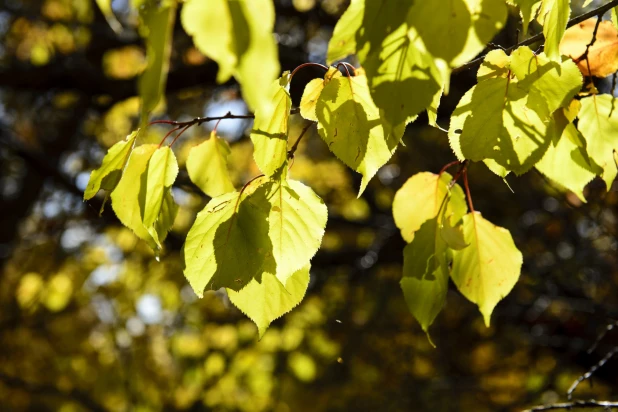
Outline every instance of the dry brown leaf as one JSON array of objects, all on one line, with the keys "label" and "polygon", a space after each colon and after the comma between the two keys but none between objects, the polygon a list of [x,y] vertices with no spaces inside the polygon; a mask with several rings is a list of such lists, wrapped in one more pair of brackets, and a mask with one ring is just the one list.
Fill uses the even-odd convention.
[{"label": "dry brown leaf", "polygon": [[596,18],[591,18],[566,30],[565,34],[560,45],[560,53],[568,56],[576,62],[581,72],[586,76],[605,77],[610,75],[618,70],[618,31],[610,21],[604,21],[599,24],[595,42],[590,48],[588,54],[588,62],[591,74],[588,71],[588,66],[585,59],[578,60],[584,55],[587,45],[591,42],[596,22]]}]

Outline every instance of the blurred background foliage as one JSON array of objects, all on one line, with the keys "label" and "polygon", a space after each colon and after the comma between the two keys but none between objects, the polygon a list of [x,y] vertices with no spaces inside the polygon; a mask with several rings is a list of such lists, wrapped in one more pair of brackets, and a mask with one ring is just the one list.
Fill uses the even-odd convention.
[{"label": "blurred background foliage", "polygon": [[[314,259],[308,295],[297,309],[274,323],[260,342],[254,325],[229,303],[224,291],[210,292],[198,300],[183,277],[180,253],[183,239],[197,213],[208,201],[182,171],[173,193],[181,208],[160,263],[154,260],[151,250],[118,222],[110,209],[98,217],[102,196],[84,204],[81,197],[91,170],[98,167],[106,150],[136,127],[139,108],[135,81],[145,64],[145,51],[137,30],[137,12],[129,0],[111,2],[118,21],[113,31],[93,0],[0,0],[0,391],[1,411],[113,411],[214,410],[245,411],[363,410],[506,411],[563,399],[570,384],[618,344],[618,334],[611,332],[591,354],[585,353],[599,334],[618,314],[618,185],[605,193],[603,181],[593,181],[586,190],[587,204],[553,186],[536,172],[508,179],[514,193],[480,163],[470,169],[474,206],[492,221],[509,229],[524,255],[523,273],[513,292],[495,309],[491,328],[485,328],[478,310],[451,287],[447,306],[432,328],[435,350],[407,310],[399,285],[404,244],[389,212],[394,193],[414,172],[437,171],[453,158],[444,132],[428,127],[423,116],[407,128],[405,144],[370,184],[363,198],[355,199],[360,178],[336,160],[313,129],[298,150],[290,174],[310,185],[329,205],[329,220],[322,247]],[[182,121],[197,116],[247,112],[235,83],[215,85],[216,65],[199,53],[177,23],[166,99],[154,116]],[[284,71],[307,61],[323,62],[332,28],[347,4],[344,0],[276,0],[276,36]],[[217,130],[232,143],[231,174],[237,187],[257,174],[248,133],[250,121],[223,121]],[[614,399],[618,396],[618,360],[612,360],[595,374],[594,385],[581,384],[574,396]],[[455,75],[439,112],[443,126],[461,96],[475,82],[475,70]],[[182,166],[190,147],[202,141],[214,125],[189,129],[174,147]],[[322,74],[309,68],[296,75],[290,91],[296,106],[306,82]],[[516,43],[517,14],[512,9],[508,26],[495,42],[506,46]],[[167,131],[165,127],[150,127],[146,139],[157,143]],[[293,118],[291,140],[301,132],[301,118]]]}]

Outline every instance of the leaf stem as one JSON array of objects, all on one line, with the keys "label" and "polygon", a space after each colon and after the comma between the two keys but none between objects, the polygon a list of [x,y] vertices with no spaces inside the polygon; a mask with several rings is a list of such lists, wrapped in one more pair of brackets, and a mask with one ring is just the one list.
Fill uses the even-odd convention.
[{"label": "leaf stem", "polygon": [[177,140],[190,126],[185,126],[174,138],[170,144],[169,147],[171,148],[172,146]]},{"label": "leaf stem", "polygon": [[441,176],[446,170],[455,165],[458,164],[463,163],[458,160],[454,161],[453,161],[445,165],[440,171],[438,175],[439,176]]},{"label": "leaf stem", "polygon": [[290,75],[290,83],[294,76],[300,69],[311,66],[316,67],[322,68],[323,70],[328,71],[328,66],[318,63],[311,62],[307,62],[300,65],[295,68]]},{"label": "leaf stem", "polygon": [[158,146],[159,149],[168,137],[174,132],[182,128],[184,126],[177,126],[168,132],[161,141]]},{"label": "leaf stem", "polygon": [[313,124],[313,122],[309,122],[302,130],[299,136],[291,148],[287,153],[287,158],[289,159],[293,159],[294,157],[295,152],[297,149],[300,141],[307,131]]},{"label": "leaf stem", "polygon": [[468,178],[467,168],[464,168],[463,175],[464,185],[466,193],[466,195],[469,207],[471,213],[474,213],[475,211],[472,200],[469,187]]}]

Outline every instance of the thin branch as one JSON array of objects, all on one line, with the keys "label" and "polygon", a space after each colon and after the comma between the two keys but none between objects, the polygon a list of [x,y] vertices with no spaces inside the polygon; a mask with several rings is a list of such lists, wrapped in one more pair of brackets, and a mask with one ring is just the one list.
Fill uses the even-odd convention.
[{"label": "thin branch", "polygon": [[288,150],[287,157],[289,159],[293,159],[294,157],[295,152],[297,149],[300,141],[310,127],[314,124],[313,122],[309,122],[302,130],[299,136],[289,151]]},{"label": "thin branch", "polygon": [[[255,114],[237,115],[233,114],[229,112],[222,116],[206,117],[197,117],[191,120],[183,122],[178,121],[166,120],[155,120],[150,122],[149,125],[160,124],[175,126],[179,129],[187,126],[200,125],[207,122],[224,120],[227,119],[255,119]],[[299,108],[292,108],[290,111],[290,115],[301,113]]]},{"label": "thin branch", "polygon": [[580,400],[571,402],[550,404],[546,405],[532,407],[532,408],[521,411],[524,412],[533,412],[555,410],[569,410],[573,408],[602,408],[609,409],[614,407],[618,407],[618,402],[604,401],[597,401],[593,399],[589,400]]},{"label": "thin branch", "polygon": [[455,165],[462,163],[458,160],[451,162],[445,165],[440,171],[438,175],[441,176],[446,170]]},{"label": "thin branch", "polygon": [[[605,12],[618,5],[618,0],[612,0],[604,5],[574,18],[568,21],[566,28],[571,27],[592,17],[603,15]],[[519,47],[532,44],[545,39],[543,32],[522,41],[504,50],[508,53]],[[485,55],[484,55],[452,70],[452,73],[458,73],[477,66],[481,64],[484,61]]]},{"label": "thin branch", "polygon": [[612,357],[618,353],[618,345],[611,350],[611,351],[607,353],[605,357],[601,359],[598,363],[592,366],[586,373],[582,375],[575,381],[573,383],[567,392],[567,396],[570,401],[572,398],[572,394],[579,384],[585,380],[590,378],[596,371],[607,363]]},{"label": "thin branch", "polygon": [[615,327],[618,327],[618,321],[616,321],[616,322],[608,324],[605,329],[597,338],[592,346],[588,349],[587,353],[590,354],[593,352],[604,338],[608,332],[612,331]]}]

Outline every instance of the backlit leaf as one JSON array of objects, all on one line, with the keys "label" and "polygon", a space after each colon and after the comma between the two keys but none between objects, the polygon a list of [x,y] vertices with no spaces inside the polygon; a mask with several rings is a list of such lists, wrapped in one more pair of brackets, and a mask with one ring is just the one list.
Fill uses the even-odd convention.
[{"label": "backlit leaf", "polygon": [[390,159],[398,144],[401,136],[385,135],[380,112],[371,99],[367,84],[367,79],[363,74],[352,77],[343,76],[334,78],[324,87],[317,104],[316,109],[318,121],[318,132],[333,153],[349,167],[363,175],[359,195],[364,191],[370,179],[374,176],[378,169]]},{"label": "backlit leaf", "polygon": [[218,137],[214,131],[210,134],[210,138],[202,143],[191,148],[186,163],[186,167],[191,181],[195,184],[206,194],[211,197],[215,197],[234,190],[227,168],[228,157],[230,153],[230,148],[228,143],[224,140]]},{"label": "backlit leaf", "polygon": [[549,59],[555,61],[560,61],[560,53],[559,46],[562,38],[565,32],[570,15],[570,0],[543,0],[539,14],[538,20],[543,26],[543,33],[545,37],[545,52]]},{"label": "backlit leaf", "polygon": [[273,34],[275,18],[274,6],[271,0],[189,0],[184,3],[181,19],[185,31],[192,36],[196,47],[203,53],[217,62],[219,66],[217,81],[221,83],[226,82],[233,75],[241,85],[243,97],[252,111],[267,110],[271,96],[268,91],[280,71],[277,46]]},{"label": "backlit leaf", "polygon": [[466,214],[463,218],[463,229],[465,242],[470,245],[462,250],[453,252],[453,265],[451,273],[451,277],[461,293],[470,301],[477,304],[484,318],[486,326],[490,325],[490,317],[497,303],[505,297],[512,289],[519,277],[522,264],[522,254],[516,247],[508,230],[494,225],[483,218],[479,212]]},{"label": "backlit leaf", "polygon": [[100,189],[113,191],[120,180],[124,168],[128,161],[132,149],[133,149],[138,131],[134,131],[124,140],[120,141],[112,146],[108,151],[104,158],[100,167],[92,171],[86,188],[84,194],[84,200],[88,200],[94,197]]},{"label": "backlit leaf", "polygon": [[[143,224],[139,196],[142,191],[142,186],[147,184],[143,177],[147,170],[149,160],[158,147],[155,143],[137,147],[131,153],[127,164],[119,183],[111,195],[112,201],[112,207],[118,218],[123,224],[130,229],[141,239],[147,242],[148,244],[156,253],[160,249],[157,243],[162,243],[167,235],[169,228],[162,225],[156,225],[158,242],[156,241]],[[170,220],[169,216],[172,212],[166,212],[168,216],[166,220]]]},{"label": "backlit leaf", "polygon": [[581,99],[581,109],[579,113],[579,120],[578,127],[586,142],[586,150],[592,161],[603,169],[602,177],[606,184],[608,191],[618,172],[616,164],[614,160],[614,154],[618,149],[618,99],[614,98],[608,94],[600,94]]},{"label": "backlit leaf", "polygon": [[300,104],[300,113],[302,117],[308,120],[317,122],[316,107],[319,97],[325,85],[334,77],[339,77],[342,75],[336,67],[330,67],[324,77],[324,79],[317,78],[310,81],[306,86],[303,93]]},{"label": "backlit leaf", "polygon": [[446,243],[448,247],[455,250],[459,250],[463,249],[469,245],[465,241],[461,224],[457,224],[451,227],[451,216],[444,214],[442,220],[442,224],[440,227],[440,235]]},{"label": "backlit leaf", "polygon": [[509,0],[513,3],[518,6],[520,10],[520,14],[522,18],[522,26],[524,35],[527,34],[528,30],[529,23],[533,20],[535,14],[541,4],[541,0]]},{"label": "backlit leaf", "polygon": [[445,216],[452,216],[452,221],[457,222],[466,213],[467,208],[463,191],[459,185],[454,185],[450,192],[451,200],[443,205],[445,197],[449,195],[448,185],[452,179],[451,175],[445,171],[441,176],[428,172],[420,172],[409,178],[396,194],[393,201],[393,215],[396,225],[401,231],[402,236],[408,243],[414,239],[414,233],[428,220],[436,217],[441,206],[446,207]]},{"label": "backlit leaf", "polygon": [[178,174],[178,165],[174,154],[170,147],[165,146],[159,148],[154,152],[149,161],[146,173],[142,175],[142,183],[140,189],[140,206],[144,225],[159,247],[161,246],[158,238],[156,229],[154,225],[160,215],[166,194],[171,188]]},{"label": "backlit leaf", "polygon": [[140,28],[140,33],[146,40],[148,65],[140,77],[138,83],[139,94],[142,100],[142,122],[146,121],[149,113],[156,107],[164,93],[168,73],[174,23],[176,12],[176,2],[165,2],[161,5],[154,1],[149,1],[140,8],[141,23]]},{"label": "backlit leaf", "polygon": [[271,176],[286,162],[287,154],[288,124],[291,106],[291,100],[288,89],[290,78],[289,72],[285,72],[280,79],[273,82],[269,91],[269,95],[271,100],[271,104],[265,105],[255,113],[255,119],[253,129],[250,136],[254,146],[254,158],[261,171],[267,176]]},{"label": "backlit leaf", "polygon": [[231,302],[257,325],[260,339],[262,338],[265,332],[272,321],[289,312],[301,302],[306,292],[309,281],[309,264],[294,273],[290,276],[285,286],[272,274],[266,273],[262,276],[262,281],[259,282],[255,279],[251,280],[249,284],[240,291],[235,291],[231,289],[227,289],[228,295]]}]

